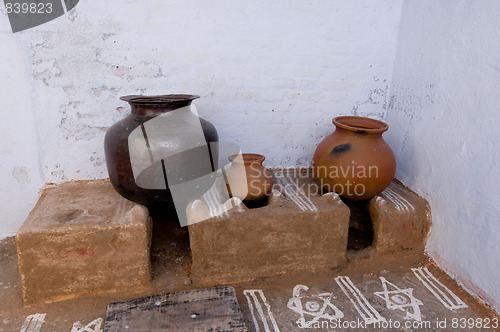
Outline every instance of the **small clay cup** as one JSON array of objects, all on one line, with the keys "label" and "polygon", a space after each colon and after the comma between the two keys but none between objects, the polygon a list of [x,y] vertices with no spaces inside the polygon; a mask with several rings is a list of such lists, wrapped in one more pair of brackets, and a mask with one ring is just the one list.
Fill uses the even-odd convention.
[{"label": "small clay cup", "polygon": [[226,174],[229,194],[233,197],[238,197],[245,201],[252,201],[262,199],[272,191],[272,177],[270,171],[265,168],[262,164],[265,159],[265,156],[253,153],[245,153],[243,154],[237,154],[229,156],[229,160],[231,161],[231,166],[226,170]]}]

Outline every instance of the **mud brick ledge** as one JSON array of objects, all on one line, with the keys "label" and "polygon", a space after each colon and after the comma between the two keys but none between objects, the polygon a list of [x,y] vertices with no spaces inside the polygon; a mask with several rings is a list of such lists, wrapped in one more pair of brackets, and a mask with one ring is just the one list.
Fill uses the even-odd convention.
[{"label": "mud brick ledge", "polygon": [[430,206],[427,201],[410,190],[397,181],[393,181],[388,188],[381,193],[370,200],[369,205],[369,212],[372,220],[374,232],[373,247],[379,254],[386,253],[394,253],[403,250],[424,250],[426,237],[429,231],[431,223],[431,211]]},{"label": "mud brick ledge", "polygon": [[337,194],[332,193],[311,199],[314,208],[304,210],[277,190],[273,190],[267,206],[253,209],[236,208],[219,217],[212,218],[189,226],[190,241],[193,263],[191,271],[191,277],[195,285],[220,284],[244,281],[259,277],[282,273],[288,270],[326,268],[335,267],[345,263],[349,222],[349,209],[340,199]]},{"label": "mud brick ledge", "polygon": [[[425,200],[395,181],[381,194],[364,203],[373,228],[373,241],[366,251],[369,255],[347,256],[350,209],[335,193],[322,194],[314,190],[314,179],[301,173],[278,173],[273,173],[274,189],[267,203],[261,207],[249,208],[242,204],[220,215],[189,226],[190,247],[192,255],[191,278],[195,287],[207,287],[245,281],[284,273],[293,270],[314,270],[340,268],[350,259],[367,258],[377,255],[394,255],[407,250],[422,251],[431,221],[430,207]],[[89,293],[128,291],[140,292],[150,287],[151,277],[150,253],[152,222],[146,208],[128,201],[116,193],[108,181],[75,181],[46,189],[16,236],[20,273],[25,304],[61,300]]]},{"label": "mud brick ledge", "polygon": [[[336,193],[320,194],[319,190],[314,191],[314,179],[301,173],[292,171],[287,173],[273,172],[274,189],[266,206],[250,209],[242,204],[224,214],[189,226],[190,242],[193,262],[191,272],[191,277],[195,285],[208,286],[247,281],[252,279],[284,273],[291,270],[304,270],[327,269],[339,267],[346,262],[350,211]],[[366,251],[369,257],[376,255],[395,254],[403,250],[423,250],[431,219],[429,204],[425,200],[395,181],[381,194],[373,198],[366,204],[373,227],[373,243]]]},{"label": "mud brick ledge", "polygon": [[116,193],[108,181],[78,181],[46,189],[16,236],[16,240],[23,295],[25,304],[55,301],[89,293],[131,290],[139,291],[150,283],[151,277],[150,254],[151,222],[147,208],[128,201]]}]

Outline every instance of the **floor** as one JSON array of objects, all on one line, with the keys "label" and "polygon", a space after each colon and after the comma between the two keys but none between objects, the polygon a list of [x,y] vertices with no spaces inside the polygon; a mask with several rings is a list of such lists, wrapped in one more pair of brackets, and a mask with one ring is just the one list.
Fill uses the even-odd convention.
[{"label": "floor", "polygon": [[[396,256],[371,257],[371,247],[366,247],[366,239],[362,237],[350,239],[349,261],[347,265],[335,270],[294,272],[233,285],[249,331],[298,331],[305,327],[326,331],[371,330],[390,328],[395,331],[448,331],[453,330],[476,331],[483,329],[487,331],[500,331],[498,314],[462,289],[427,257],[420,253],[400,253]],[[15,241],[13,237],[0,241],[0,331],[43,331],[88,332],[101,330],[107,303],[114,301],[119,301],[157,294],[193,289],[189,274],[191,260],[187,230],[179,227],[167,218],[155,217],[151,255],[154,271],[153,282],[146,292],[132,293],[97,294],[61,302],[25,307],[22,301],[20,279],[18,274]],[[355,231],[362,231],[364,227],[356,227]]]}]

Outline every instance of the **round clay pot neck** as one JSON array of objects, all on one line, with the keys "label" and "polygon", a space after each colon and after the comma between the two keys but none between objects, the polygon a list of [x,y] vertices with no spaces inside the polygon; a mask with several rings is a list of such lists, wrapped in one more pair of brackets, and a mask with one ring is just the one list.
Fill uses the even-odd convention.
[{"label": "round clay pot neck", "polygon": [[178,94],[168,94],[166,95],[154,95],[150,96],[140,95],[129,95],[120,97],[121,100],[128,102],[131,106],[132,114],[139,116],[155,116],[177,109],[190,105],[193,100],[200,98],[198,95]]},{"label": "round clay pot neck", "polygon": [[240,154],[235,154],[228,157],[229,161],[233,163],[238,164],[250,165],[256,163],[261,164],[265,160],[265,156],[259,154],[253,153],[243,153],[242,155],[241,153],[242,158],[237,158]]},{"label": "round clay pot neck", "polygon": [[385,123],[381,121],[369,118],[356,116],[339,116],[332,119],[334,125],[338,128],[357,133],[362,134],[380,134],[388,130],[389,126]]}]

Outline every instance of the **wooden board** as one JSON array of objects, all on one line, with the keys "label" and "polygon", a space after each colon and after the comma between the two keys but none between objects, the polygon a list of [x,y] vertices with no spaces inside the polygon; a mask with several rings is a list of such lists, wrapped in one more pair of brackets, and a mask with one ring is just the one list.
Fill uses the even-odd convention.
[{"label": "wooden board", "polygon": [[242,313],[238,304],[234,288],[225,286],[211,288],[164,294],[127,301],[110,303],[107,307],[104,328],[104,332],[113,332],[132,331],[136,332],[171,331],[229,331],[240,332],[247,331]]}]

